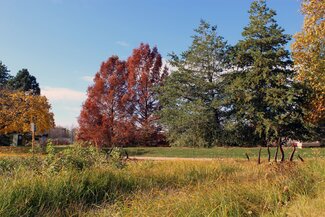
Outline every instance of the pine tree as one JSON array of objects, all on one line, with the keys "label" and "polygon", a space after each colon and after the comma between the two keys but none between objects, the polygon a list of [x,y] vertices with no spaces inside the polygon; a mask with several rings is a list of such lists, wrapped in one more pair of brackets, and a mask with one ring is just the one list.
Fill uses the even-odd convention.
[{"label": "pine tree", "polygon": [[28,70],[27,69],[23,69],[19,71],[15,77],[11,79],[8,83],[9,88],[13,90],[26,91],[24,92],[32,90],[34,95],[40,95],[40,89],[39,84],[34,76],[30,74]]},{"label": "pine tree", "polygon": [[193,41],[188,50],[184,52],[179,56],[172,54],[170,63],[175,69],[167,79],[166,83],[160,90],[161,94],[160,99],[162,104],[161,119],[162,122],[168,130],[168,136],[170,141],[173,145],[188,146],[209,146],[218,141],[221,131],[221,122],[222,122],[220,105],[221,95],[221,76],[227,65],[227,58],[228,46],[222,37],[217,34],[217,28],[202,20],[199,26],[195,31],[197,33],[192,37]]},{"label": "pine tree", "polygon": [[228,87],[227,91],[232,103],[232,110],[234,119],[231,119],[232,123],[239,128],[249,128],[253,129],[254,134],[260,138],[261,145],[265,145],[278,138],[289,137],[294,139],[299,138],[306,138],[308,135],[307,127],[303,120],[304,116],[304,105],[307,93],[304,87],[299,84],[294,82],[295,73],[289,51],[284,47],[290,39],[290,35],[284,34],[284,29],[279,27],[275,19],[276,12],[267,7],[265,0],[261,0],[252,2],[249,12],[250,16],[249,18],[250,22],[244,29],[243,34],[243,40],[239,41],[236,47],[236,52],[234,60],[234,65],[238,68],[233,75],[234,78]]},{"label": "pine tree", "polygon": [[0,60],[0,89],[2,89],[6,87],[8,83],[8,82],[12,77],[9,73],[9,71],[6,66],[7,65],[4,65]]}]

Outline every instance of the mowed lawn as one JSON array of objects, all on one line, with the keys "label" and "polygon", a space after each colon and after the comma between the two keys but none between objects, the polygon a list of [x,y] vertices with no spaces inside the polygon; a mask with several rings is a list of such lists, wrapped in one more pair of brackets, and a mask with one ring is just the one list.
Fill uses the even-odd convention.
[{"label": "mowed lawn", "polygon": [[[202,148],[195,148],[173,147],[128,147],[126,149],[130,157],[131,156],[154,157],[170,157],[193,158],[246,158],[245,153],[247,153],[250,158],[257,158],[258,154],[259,148],[255,147],[254,148],[232,147],[224,147]],[[304,158],[318,157],[325,158],[325,148],[306,148],[302,149],[296,149],[295,156],[299,155]],[[291,154],[293,148],[287,147],[284,148],[285,153],[285,157],[288,158]],[[262,148],[261,154],[262,158],[267,158],[267,148]],[[270,148],[271,152],[271,157],[275,157],[274,156],[276,148]],[[280,151],[278,155],[280,158]]]},{"label": "mowed lawn", "polygon": [[[245,152],[252,159],[257,158],[259,149],[258,147],[251,148],[237,147],[224,147],[202,148],[171,147],[128,147],[124,149],[128,152],[130,157],[168,157],[191,158],[246,158]],[[296,149],[295,158],[299,155],[304,158],[325,158],[325,147],[321,148],[312,148]],[[0,156],[7,156],[20,155],[22,156],[31,154],[30,147],[8,147],[2,146],[0,149]],[[292,148],[290,147],[284,147],[285,155],[286,160],[291,154]],[[72,145],[68,145],[64,146],[56,146],[55,148],[56,152],[72,147]],[[261,156],[263,158],[267,158],[267,149],[263,147],[262,149]],[[271,152],[271,158],[274,158],[276,147],[270,148]],[[280,151],[278,155],[280,159]]]}]

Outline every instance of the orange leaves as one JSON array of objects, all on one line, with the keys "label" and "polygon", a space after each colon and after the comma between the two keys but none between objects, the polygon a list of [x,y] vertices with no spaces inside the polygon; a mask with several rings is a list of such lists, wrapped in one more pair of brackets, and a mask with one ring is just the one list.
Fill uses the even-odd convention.
[{"label": "orange leaves", "polygon": [[297,79],[301,81],[305,81],[314,89],[315,95],[314,99],[312,99],[310,114],[310,120],[317,123],[317,120],[324,119],[325,107],[325,102],[324,98],[325,92],[325,78],[324,74],[325,70],[325,58],[324,60],[325,52],[325,19],[325,3],[321,0],[304,0],[302,6],[302,11],[305,16],[303,29],[293,37],[297,40],[292,44],[293,56],[298,73]]},{"label": "orange leaves", "polygon": [[27,95],[23,92],[11,92],[7,90],[1,90],[0,105],[1,105],[0,112],[0,134],[6,134],[15,132],[22,133],[30,132],[30,123],[33,122],[36,124],[37,128],[36,134],[41,134],[50,129],[54,127],[54,122],[53,113],[50,111],[51,107],[48,102],[46,96],[31,95]]}]

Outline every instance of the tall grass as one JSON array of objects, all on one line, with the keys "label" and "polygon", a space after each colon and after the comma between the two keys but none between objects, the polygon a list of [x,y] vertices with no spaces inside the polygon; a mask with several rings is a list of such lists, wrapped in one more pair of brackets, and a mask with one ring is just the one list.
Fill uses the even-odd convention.
[{"label": "tall grass", "polygon": [[[110,205],[98,210],[87,213],[87,216],[194,216],[284,216],[288,215],[293,216],[309,216],[311,209],[318,209],[312,213],[324,214],[324,208],[318,204],[324,197],[323,192],[325,188],[319,184],[324,182],[324,178],[318,170],[324,165],[324,161],[313,163],[302,164],[294,163],[258,165],[246,162],[215,162],[210,165],[200,165],[208,170],[214,169],[219,174],[211,179],[205,179],[176,189],[172,188],[168,188],[163,190],[158,189],[154,189],[150,191],[141,191],[134,195],[126,201],[117,205]],[[164,163],[166,171],[170,165]],[[188,167],[192,167],[196,163],[189,163]],[[178,162],[179,165],[188,164]]]},{"label": "tall grass", "polygon": [[314,208],[313,213],[322,214],[325,210],[318,204],[324,199],[325,161],[321,159],[316,161],[276,163],[258,165],[254,162],[249,162],[244,160],[202,161],[170,161],[166,162],[138,161],[131,161],[122,167],[94,150],[77,149],[55,154],[49,154],[46,158],[5,159],[0,162],[0,216],[147,216],[292,216],[308,216]]}]

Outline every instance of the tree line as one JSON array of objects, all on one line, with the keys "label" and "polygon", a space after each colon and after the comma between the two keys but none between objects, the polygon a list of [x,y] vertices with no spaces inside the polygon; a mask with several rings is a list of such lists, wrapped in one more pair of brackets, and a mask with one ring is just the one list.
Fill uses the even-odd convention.
[{"label": "tree line", "polygon": [[[324,6],[320,2],[312,0],[302,2],[303,11],[306,15],[304,29],[297,35],[293,48],[296,64],[292,60],[290,51],[286,47],[291,38],[275,21],[276,12],[268,7],[264,0],[252,2],[249,12],[249,23],[242,31],[243,38],[234,46],[230,45],[218,32],[216,27],[202,20],[195,32],[191,46],[179,55],[173,53],[169,55],[169,69],[164,64],[156,46],[152,50],[148,44],[141,44],[125,62],[114,55],[102,64],[94,79],[94,84],[88,88],[88,98],[84,103],[79,119],[79,128],[78,138],[98,146],[139,145],[154,145],[168,144],[178,146],[191,146],[210,147],[216,145],[258,145],[267,146],[283,144],[287,138],[305,140],[319,138],[324,121],[324,85],[317,80],[315,74],[321,77],[320,81],[324,79],[324,40],[324,21],[320,14],[324,14]],[[320,30],[316,34],[310,33],[311,24]],[[312,67],[307,57],[314,61]],[[306,44],[304,37],[310,38]]]}]

